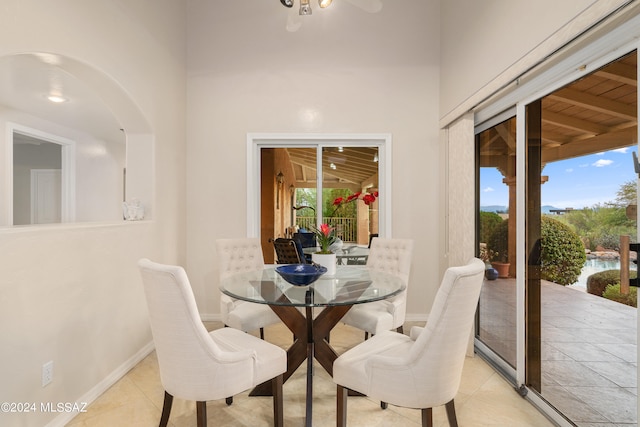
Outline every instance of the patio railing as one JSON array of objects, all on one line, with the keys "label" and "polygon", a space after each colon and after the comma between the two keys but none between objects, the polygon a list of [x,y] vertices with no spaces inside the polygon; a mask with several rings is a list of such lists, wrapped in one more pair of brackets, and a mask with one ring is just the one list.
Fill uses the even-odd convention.
[{"label": "patio railing", "polygon": [[[324,218],[324,222],[332,227],[336,228],[336,235],[344,242],[357,242],[357,222],[355,218],[337,217],[331,217],[329,218]],[[296,216],[296,226],[310,230],[310,227],[315,225],[316,217],[304,216]]]}]

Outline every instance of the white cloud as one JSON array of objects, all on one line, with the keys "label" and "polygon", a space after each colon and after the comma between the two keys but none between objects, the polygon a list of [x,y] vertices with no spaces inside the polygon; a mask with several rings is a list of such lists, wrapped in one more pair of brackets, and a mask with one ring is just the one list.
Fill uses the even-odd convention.
[{"label": "white cloud", "polygon": [[592,164],[592,166],[599,167],[605,167],[610,165],[615,162],[612,161],[614,160],[600,159],[598,160]]},{"label": "white cloud", "polygon": [[629,149],[631,147],[625,147],[623,148],[612,150],[613,152],[625,154]]},{"label": "white cloud", "polygon": [[571,173],[575,170],[573,168],[569,168],[565,170],[565,172],[570,173]]},{"label": "white cloud", "polygon": [[488,187],[484,189],[483,188],[483,192],[488,193],[486,192],[491,192],[495,191],[492,187]]},{"label": "white cloud", "polygon": [[579,167],[584,168],[584,167],[588,167],[590,165],[586,163],[583,164],[580,164]]}]

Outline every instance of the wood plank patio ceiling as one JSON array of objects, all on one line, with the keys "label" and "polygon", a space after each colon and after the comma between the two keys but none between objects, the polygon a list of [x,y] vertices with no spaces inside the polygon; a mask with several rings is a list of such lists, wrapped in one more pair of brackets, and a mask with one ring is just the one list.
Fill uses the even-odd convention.
[{"label": "wood plank patio ceiling", "polygon": [[[542,99],[542,160],[546,163],[629,146],[637,143],[637,54],[634,52],[550,94]],[[486,166],[496,166],[496,156],[515,155],[515,126],[504,123],[482,133],[480,143],[481,165]]]},{"label": "wood plank patio ceiling", "polygon": [[[357,189],[365,182],[373,181],[377,185],[378,162],[373,160],[377,157],[378,151],[376,147],[344,147],[340,149],[336,147],[328,147],[323,149],[323,174],[324,180],[323,187],[341,187]],[[315,187],[316,183],[316,148],[286,148],[292,164],[298,188]],[[335,170],[330,166],[335,164]]]}]

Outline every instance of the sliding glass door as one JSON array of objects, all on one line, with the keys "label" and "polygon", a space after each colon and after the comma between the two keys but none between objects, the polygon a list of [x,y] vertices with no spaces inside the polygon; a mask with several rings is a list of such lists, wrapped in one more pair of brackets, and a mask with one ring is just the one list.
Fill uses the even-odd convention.
[{"label": "sliding glass door", "polygon": [[542,407],[561,425],[616,427],[622,425],[637,425],[637,295],[622,284],[619,258],[622,254],[621,236],[628,236],[632,243],[637,241],[637,156],[637,54],[633,51],[571,81],[517,106],[517,112],[478,126],[476,131],[478,222],[478,254],[488,261],[487,268],[499,269],[496,260],[512,264],[501,274],[488,274],[480,301],[476,339],[478,350],[508,376],[522,393]]},{"label": "sliding glass door", "polygon": [[338,246],[367,246],[371,237],[384,232],[389,212],[385,207],[390,197],[384,190],[387,186],[390,138],[366,138],[352,137],[338,138],[329,136],[325,139],[314,137],[305,138],[299,137],[294,140],[278,140],[275,136],[267,142],[263,135],[254,141],[259,172],[256,176],[255,187],[260,190],[255,194],[259,202],[259,230],[266,262],[274,262],[271,240],[278,238],[299,238],[300,233],[306,233],[317,224],[326,223],[335,229],[339,239]]},{"label": "sliding glass door", "polygon": [[484,129],[476,135],[476,146],[478,170],[478,254],[485,261],[488,271],[480,299],[477,335],[480,344],[493,354],[495,362],[513,378],[516,365],[516,309],[515,230],[516,218],[515,214],[516,154],[515,146],[516,134],[516,118],[512,117]]}]

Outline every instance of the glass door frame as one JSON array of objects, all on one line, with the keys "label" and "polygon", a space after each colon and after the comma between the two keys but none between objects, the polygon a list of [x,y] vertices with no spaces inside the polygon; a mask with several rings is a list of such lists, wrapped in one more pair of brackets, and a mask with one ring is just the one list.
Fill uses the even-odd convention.
[{"label": "glass door frame", "polygon": [[[260,149],[265,148],[285,148],[289,147],[302,148],[311,148],[316,147],[318,151],[316,173],[318,194],[322,194],[322,149],[326,147],[357,146],[377,147],[379,161],[378,166],[379,182],[379,236],[390,238],[392,233],[391,220],[392,192],[391,179],[392,153],[392,139],[391,134],[322,134],[316,133],[304,134],[274,133],[247,133],[247,237],[260,237]],[[317,210],[318,221],[321,221],[321,210]]]},{"label": "glass door frame", "polygon": [[[640,52],[640,41],[634,39],[640,32],[640,17],[636,17],[563,60],[527,80],[518,81],[518,87],[508,94],[476,111],[474,117],[476,130],[474,134],[478,133],[478,129],[490,122],[515,106],[516,114],[516,243],[517,250],[516,265],[517,331],[517,365],[515,371],[516,386],[524,396],[560,426],[573,426],[570,422],[555,410],[538,394],[530,391],[526,384],[525,357],[525,330],[526,326],[525,303],[527,250],[525,221],[526,217],[526,178],[527,168],[526,143],[526,111],[528,106],[560,88],[573,82],[585,75],[635,50]],[[482,352],[486,352],[486,347],[476,339],[476,345]],[[640,334],[640,316],[638,316],[638,330]],[[640,112],[640,96],[638,99]],[[640,147],[640,131],[638,139]],[[640,412],[640,396],[638,409]],[[491,356],[489,351],[489,358],[493,362]]]}]

